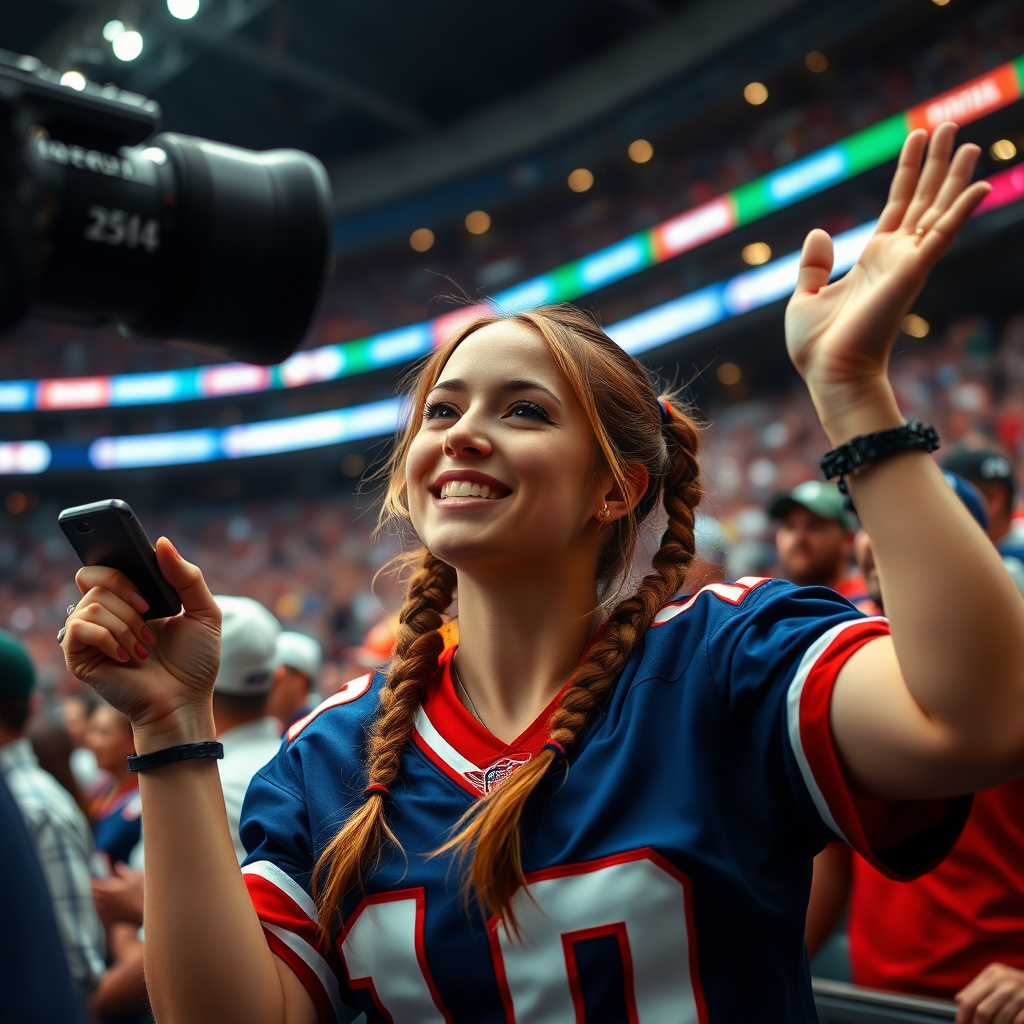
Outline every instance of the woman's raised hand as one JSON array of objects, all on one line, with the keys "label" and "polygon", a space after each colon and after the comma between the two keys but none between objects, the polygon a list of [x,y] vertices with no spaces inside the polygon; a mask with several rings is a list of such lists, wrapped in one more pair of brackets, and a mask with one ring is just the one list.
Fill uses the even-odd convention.
[{"label": "woman's raised hand", "polygon": [[858,435],[902,423],[887,378],[888,357],[903,320],[924,284],[929,272],[951,244],[959,230],[991,187],[985,182],[969,184],[981,149],[970,143],[953,152],[957,125],[947,122],[935,130],[922,168],[928,134],[921,129],[910,134],[903,147],[885,206],[874,234],[854,267],[838,281],[828,284],[833,264],[832,241],[827,233],[817,228],[806,237],[801,258],[798,284],[786,311],[786,345],[794,365],[807,384],[823,425],[836,445]]},{"label": "woman's raised hand", "polygon": [[155,548],[160,571],[181,597],[183,611],[174,617],[146,622],[142,616],[148,605],[128,579],[117,570],[96,566],[81,568],[75,580],[83,596],[67,622],[62,646],[69,671],[129,717],[135,730],[137,747],[151,749],[176,743],[212,739],[211,694],[219,666],[221,613],[197,567],[183,560],[167,538],[159,538]]}]

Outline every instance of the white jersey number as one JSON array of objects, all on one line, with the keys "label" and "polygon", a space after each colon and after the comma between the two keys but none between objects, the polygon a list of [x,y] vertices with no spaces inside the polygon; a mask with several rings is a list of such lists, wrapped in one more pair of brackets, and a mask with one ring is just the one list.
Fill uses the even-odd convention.
[{"label": "white jersey number", "polygon": [[[692,937],[692,910],[689,878],[655,852],[644,849],[583,864],[561,867],[528,875],[530,896],[521,890],[512,901],[522,929],[522,940],[513,940],[495,920],[489,927],[492,954],[508,1024],[585,1023],[584,999],[576,963],[576,943],[601,936],[615,936],[620,947],[629,1024],[649,1024],[670,1020],[684,1024],[697,1024],[706,1020]],[[369,988],[376,1006],[395,1021],[450,1022],[426,965],[423,941],[423,889],[390,894],[365,903],[351,920],[342,939],[342,951],[352,987]]]}]

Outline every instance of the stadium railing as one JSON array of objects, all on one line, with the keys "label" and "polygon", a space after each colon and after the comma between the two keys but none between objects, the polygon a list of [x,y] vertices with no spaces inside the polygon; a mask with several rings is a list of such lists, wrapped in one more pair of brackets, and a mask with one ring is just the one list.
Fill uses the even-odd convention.
[{"label": "stadium railing", "polygon": [[957,1007],[951,1002],[920,998],[863,988],[842,982],[819,979],[812,979],[812,986],[820,1024],[933,1024],[954,1019]]}]

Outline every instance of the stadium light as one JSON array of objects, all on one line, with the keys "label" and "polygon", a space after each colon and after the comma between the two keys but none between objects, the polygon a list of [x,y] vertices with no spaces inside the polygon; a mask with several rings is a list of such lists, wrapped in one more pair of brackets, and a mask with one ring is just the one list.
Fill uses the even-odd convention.
[{"label": "stadium light", "polygon": [[762,242],[755,242],[749,244],[743,248],[741,254],[742,258],[748,265],[755,266],[759,266],[767,262],[771,259],[772,253],[771,247],[766,243]]},{"label": "stadium light", "polygon": [[112,43],[126,31],[125,25],[119,19],[114,19],[105,23],[102,33],[105,40]]},{"label": "stadium light", "polygon": [[901,323],[901,331],[911,337],[920,338],[927,336],[930,331],[930,325],[928,321],[916,314],[911,313],[904,317]]},{"label": "stadium light", "polygon": [[126,30],[113,39],[112,46],[114,54],[118,59],[124,62],[134,61],[141,53],[143,49],[143,38],[140,33],[134,30]]},{"label": "stadium light", "polygon": [[76,91],[81,91],[86,87],[87,81],[86,77],[80,72],[76,70],[70,70],[63,73],[60,79],[60,84]]},{"label": "stadium light", "polygon": [[811,71],[815,73],[822,73],[828,68],[829,64],[828,58],[821,51],[812,51],[805,56],[804,62],[806,67]]},{"label": "stadium light", "polygon": [[[932,128],[952,117],[965,126],[1009,105],[1024,95],[1024,54],[942,94],[867,127],[821,150],[619,241],[492,295],[490,302],[504,309],[529,309],[547,303],[570,301],[691,250],[878,166],[896,156],[909,131],[918,127]],[[174,403],[270,390],[298,388],[397,365],[420,357],[447,339],[454,328],[449,313],[365,337],[300,351],[263,375],[239,374],[221,364],[174,370],[32,380],[0,380],[0,412],[86,409]],[[994,188],[974,212],[976,216],[1024,199],[1024,167],[1023,163],[1003,169],[988,179]],[[9,457],[18,465],[36,450],[0,446],[0,474]],[[694,300],[687,308],[691,315],[712,310],[714,303]]]},{"label": "stadium light", "polygon": [[412,232],[409,239],[409,243],[412,249],[418,252],[426,252],[435,244],[435,234],[428,228],[418,228]]},{"label": "stadium light", "polygon": [[585,168],[577,168],[570,173],[567,180],[569,188],[574,192],[581,193],[589,190],[594,185],[594,176],[592,172]]},{"label": "stadium light", "polygon": [[[114,469],[189,464],[297,451],[389,435],[405,421],[407,400],[396,397],[322,412],[234,426],[98,438],[90,444],[64,443],[55,450],[45,441],[0,442],[0,474],[40,474],[51,470]],[[636,356],[723,321],[788,297],[796,284],[801,254],[799,249],[769,263],[669,301],[608,326],[607,334],[626,351]],[[852,268],[876,228],[877,221],[870,221],[833,238],[835,258],[832,279]],[[433,347],[431,333],[423,324],[388,332],[394,362],[405,361],[427,354]],[[996,187],[976,214],[1024,199],[1024,168],[1014,167],[991,178]],[[270,375],[268,368],[229,364],[207,367],[231,376],[246,371]],[[319,360],[325,353],[312,350],[298,353],[283,364],[309,369],[309,360]],[[738,383],[743,371],[735,364],[723,364],[718,370],[722,384]],[[931,329],[924,319],[910,313],[901,326],[909,332]],[[167,373],[135,376],[166,379]],[[316,379],[332,379],[336,370]],[[383,339],[379,337],[373,343],[379,349]]]},{"label": "stadium light", "polygon": [[752,105],[761,105],[768,99],[768,89],[763,83],[754,81],[748,84],[743,90],[743,94],[746,101]]},{"label": "stadium light", "polygon": [[481,235],[487,232],[491,226],[491,218],[485,211],[479,210],[475,210],[468,214],[465,219],[465,228],[472,234],[477,235]]},{"label": "stadium light", "polygon": [[182,20],[190,20],[198,13],[200,5],[199,0],[167,0],[167,8],[170,14],[177,19]]},{"label": "stadium light", "polygon": [[1017,148],[1011,140],[1007,139],[1001,139],[992,144],[990,148],[990,153],[993,158],[1000,161],[1006,161],[1011,159],[1017,155]]},{"label": "stadium light", "polygon": [[652,145],[647,139],[637,139],[630,144],[627,151],[629,157],[633,162],[641,164],[645,163],[651,160],[654,154],[654,150]]}]

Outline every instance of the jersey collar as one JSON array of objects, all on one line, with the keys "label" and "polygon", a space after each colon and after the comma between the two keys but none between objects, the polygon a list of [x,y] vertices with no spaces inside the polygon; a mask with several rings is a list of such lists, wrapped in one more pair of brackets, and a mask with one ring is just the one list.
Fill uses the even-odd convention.
[{"label": "jersey collar", "polygon": [[427,698],[417,712],[413,737],[414,743],[435,765],[471,795],[478,797],[495,789],[519,767],[538,754],[547,741],[549,722],[563,691],[559,692],[531,725],[518,737],[507,745],[486,730],[463,705],[456,695],[450,665],[457,645],[446,648],[439,660],[441,671],[428,691]]}]

